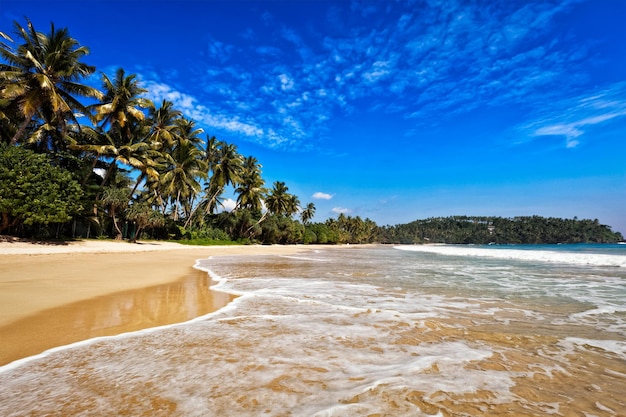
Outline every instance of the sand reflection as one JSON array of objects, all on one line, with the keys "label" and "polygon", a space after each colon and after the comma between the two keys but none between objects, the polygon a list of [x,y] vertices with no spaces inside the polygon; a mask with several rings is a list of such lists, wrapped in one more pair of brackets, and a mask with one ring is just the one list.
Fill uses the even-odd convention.
[{"label": "sand reflection", "polygon": [[183,322],[219,309],[229,303],[234,297],[228,294],[212,291],[209,288],[212,284],[206,273],[190,268],[189,273],[180,280],[174,283],[111,294],[47,310],[4,326],[0,327],[0,366],[19,359],[37,354],[51,348],[101,336],[107,336],[169,324]]}]

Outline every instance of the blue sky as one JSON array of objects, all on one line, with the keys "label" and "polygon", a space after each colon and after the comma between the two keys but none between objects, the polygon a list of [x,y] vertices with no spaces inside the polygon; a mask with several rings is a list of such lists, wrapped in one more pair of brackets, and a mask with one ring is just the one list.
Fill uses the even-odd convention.
[{"label": "blue sky", "polygon": [[626,234],[626,25],[626,1],[616,0],[332,1],[296,1],[0,0],[0,31],[12,32],[12,21],[28,17],[39,31],[48,32],[50,23],[69,29],[70,35],[92,51],[85,62],[110,75],[119,67],[138,76],[156,104],[167,98],[211,135],[237,145],[243,156],[253,155],[261,162],[267,185],[282,180],[304,205],[311,201],[317,206],[316,222],[344,213],[376,221],[379,225],[403,223],[434,216],[463,215],[515,216],[520,215],[591,218]]}]

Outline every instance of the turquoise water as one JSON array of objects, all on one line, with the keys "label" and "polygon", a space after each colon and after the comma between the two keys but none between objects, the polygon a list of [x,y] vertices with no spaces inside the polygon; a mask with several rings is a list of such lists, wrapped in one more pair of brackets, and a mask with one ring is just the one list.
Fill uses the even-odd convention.
[{"label": "turquoise water", "polygon": [[545,251],[568,252],[580,253],[601,254],[622,256],[626,256],[626,244],[596,244],[583,243],[579,244],[538,244],[534,245],[528,244],[490,245],[478,245],[478,247],[492,249],[513,249],[537,251]]},{"label": "turquoise water", "polygon": [[58,415],[271,416],[478,416],[511,415],[609,416],[626,415],[626,280],[626,250],[607,246],[491,247],[430,245],[393,248],[388,246],[306,249],[296,256],[217,257],[198,261],[196,267],[208,271],[219,290],[240,296],[221,310],[187,323],[86,342],[0,368],[0,415]]}]

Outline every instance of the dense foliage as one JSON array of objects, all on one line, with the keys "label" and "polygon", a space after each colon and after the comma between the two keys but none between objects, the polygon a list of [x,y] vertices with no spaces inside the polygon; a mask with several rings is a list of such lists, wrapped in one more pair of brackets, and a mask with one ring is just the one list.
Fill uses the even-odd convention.
[{"label": "dense foliage", "polygon": [[[103,74],[101,91],[84,83],[97,69],[83,62],[90,50],[71,38],[67,29],[58,30],[52,24],[48,33],[38,32],[29,20],[25,27],[15,21],[13,34],[0,31],[0,141],[3,161],[0,176],[0,211],[2,222],[0,232],[25,236],[59,234],[74,237],[108,236],[135,240],[145,231],[158,238],[185,238],[214,235],[220,240],[235,239],[288,243],[297,242],[302,235],[303,225],[291,218],[301,212],[303,224],[310,220],[315,209],[311,202],[304,209],[284,182],[276,182],[271,189],[266,188],[259,162],[252,156],[245,157],[239,154],[235,145],[207,136],[171,102],[165,100],[157,105],[143,96],[149,91],[142,88],[136,76],[119,69],[113,77]],[[236,209],[223,213],[223,195],[230,190],[236,197]]]},{"label": "dense foliage", "polygon": [[[88,56],[89,50],[70,37],[68,30],[51,27],[48,33],[38,32],[27,19],[25,28],[15,21],[13,34],[0,32],[0,233],[29,237],[111,237],[134,240],[146,234],[152,238],[218,243],[232,242],[299,243],[446,242],[451,243],[616,241],[618,236],[596,222],[533,218],[502,219],[494,218],[463,218],[431,219],[398,226],[379,228],[372,220],[342,215],[321,223],[311,223],[315,213],[314,203],[302,204],[283,181],[277,181],[267,188],[262,175],[262,166],[255,157],[241,155],[235,145],[207,135],[169,101],[154,103],[144,96],[147,92],[134,74],[128,74],[120,67],[112,77],[101,73],[101,91],[84,83],[97,69],[81,61]],[[229,191],[234,194],[236,206],[231,211],[224,210],[224,196]]]},{"label": "dense foliage", "polygon": [[480,217],[455,216],[442,218],[431,218],[423,220],[419,220],[406,224],[380,228],[380,240],[389,243],[421,243],[486,244],[493,243],[532,244],[579,243],[585,242],[604,243],[612,243],[624,240],[622,235],[612,231],[610,227],[599,223],[598,220],[587,220],[552,218],[536,216],[507,218],[497,217]]},{"label": "dense foliage", "polygon": [[82,191],[79,184],[68,171],[53,165],[47,157],[22,148],[0,145],[0,214],[2,218],[0,224],[0,234],[12,228],[22,228],[30,226],[55,224],[67,222],[82,209],[81,203]]}]

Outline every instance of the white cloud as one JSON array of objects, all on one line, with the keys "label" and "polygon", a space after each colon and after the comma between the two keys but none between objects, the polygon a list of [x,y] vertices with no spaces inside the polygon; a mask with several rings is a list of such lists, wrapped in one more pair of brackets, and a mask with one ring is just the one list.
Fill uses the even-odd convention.
[{"label": "white cloud", "polygon": [[391,73],[390,67],[390,63],[386,61],[377,61],[372,64],[371,69],[363,74],[363,78],[370,83],[376,83],[379,79],[383,78]]},{"label": "white cloud", "polygon": [[317,192],[312,195],[312,198],[317,199],[329,200],[333,198],[333,195],[326,193],[321,192]]},{"label": "white cloud", "polygon": [[294,87],[294,82],[292,78],[285,74],[282,74],[278,77],[281,84],[281,89],[284,91],[292,90]]},{"label": "white cloud", "polygon": [[106,170],[102,168],[94,168],[93,171],[94,173],[102,178],[104,178],[106,174],[107,170]]},{"label": "white cloud", "polygon": [[142,86],[148,90],[148,97],[158,106],[164,99],[174,103],[175,107],[185,113],[194,109],[196,105],[197,101],[194,97],[176,90],[169,85],[168,84],[148,79],[142,81]]},{"label": "white cloud", "polygon": [[202,105],[198,105],[198,100],[194,97],[176,90],[168,84],[151,80],[146,80],[142,83],[149,91],[149,98],[158,105],[165,99],[171,101],[177,109],[181,110],[187,116],[206,126],[255,138],[260,141],[265,138],[272,140],[276,138],[264,134],[264,130],[256,125],[253,120],[247,121],[243,121],[237,116],[229,116],[217,113]]},{"label": "white cloud", "polygon": [[224,211],[231,212],[235,208],[237,203],[236,202],[235,200],[229,198],[222,201],[222,206]]},{"label": "white cloud", "polygon": [[621,98],[626,95],[626,83],[618,83],[599,93],[574,98],[564,102],[556,103],[551,111],[537,120],[527,125],[530,130],[530,135],[534,137],[541,136],[564,136],[566,148],[574,148],[580,144],[580,140],[576,139],[582,136],[595,125],[605,124],[615,119],[626,116],[626,99]]},{"label": "white cloud", "polygon": [[535,136],[539,136],[560,135],[567,137],[569,139],[581,136],[584,132],[576,128],[576,124],[571,124],[567,125],[559,125],[545,126],[537,129],[534,133]]},{"label": "white cloud", "polygon": [[347,214],[351,212],[351,210],[347,208],[339,207],[335,207],[330,211],[336,214]]},{"label": "white cloud", "polygon": [[230,118],[220,115],[215,116],[208,113],[205,113],[201,118],[202,121],[210,126],[230,131],[231,132],[239,133],[251,137],[259,137],[263,135],[263,130],[258,127],[248,123],[240,121],[236,118]]}]

